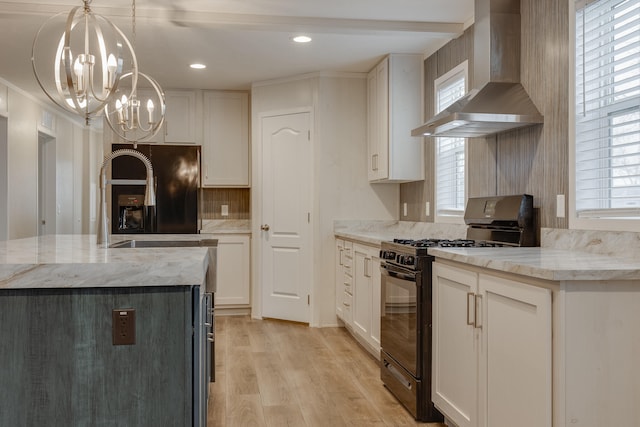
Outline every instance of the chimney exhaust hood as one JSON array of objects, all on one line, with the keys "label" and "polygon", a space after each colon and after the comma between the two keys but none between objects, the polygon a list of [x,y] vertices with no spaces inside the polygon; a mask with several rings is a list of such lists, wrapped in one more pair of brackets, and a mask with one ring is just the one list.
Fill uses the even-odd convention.
[{"label": "chimney exhaust hood", "polygon": [[462,137],[469,138],[482,137],[509,130],[543,123],[543,118],[520,82],[520,0],[475,0],[473,81],[474,89],[419,127],[412,130],[412,136],[453,137]]}]

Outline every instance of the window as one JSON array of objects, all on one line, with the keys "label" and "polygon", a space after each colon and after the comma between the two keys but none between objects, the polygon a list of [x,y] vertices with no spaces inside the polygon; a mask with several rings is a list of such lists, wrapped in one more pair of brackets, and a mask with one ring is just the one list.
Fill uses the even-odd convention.
[{"label": "window", "polygon": [[575,64],[576,94],[575,105],[575,210],[578,218],[640,218],[640,0],[583,0],[576,2],[576,18],[575,33],[576,41]]},{"label": "window", "polygon": [[[458,218],[462,216],[465,208],[465,179],[466,163],[465,158],[466,138],[441,137],[436,139],[436,214],[440,220],[446,217],[454,217]],[[467,62],[464,62],[440,78],[435,81],[435,108],[437,114],[467,93]]]}]

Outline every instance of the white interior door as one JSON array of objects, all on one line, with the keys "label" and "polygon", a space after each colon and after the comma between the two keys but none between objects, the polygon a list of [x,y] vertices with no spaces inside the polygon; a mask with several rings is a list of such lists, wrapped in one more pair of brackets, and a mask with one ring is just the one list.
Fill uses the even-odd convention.
[{"label": "white interior door", "polygon": [[263,153],[262,160],[262,222],[261,241],[262,263],[261,269],[262,297],[262,316],[309,323],[309,292],[312,281],[311,221],[312,157],[310,134],[310,112],[290,114],[264,117],[261,120],[261,132]]}]

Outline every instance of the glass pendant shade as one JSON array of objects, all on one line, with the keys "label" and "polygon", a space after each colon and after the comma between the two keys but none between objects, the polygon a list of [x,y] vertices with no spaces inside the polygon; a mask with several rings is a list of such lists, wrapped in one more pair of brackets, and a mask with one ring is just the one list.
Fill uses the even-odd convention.
[{"label": "glass pendant shade", "polygon": [[115,94],[123,74],[123,63],[132,64],[130,74],[131,85],[129,87],[130,92],[135,90],[138,76],[137,59],[132,46],[121,30],[105,17],[93,13],[89,6],[90,0],[83,0],[84,5],[73,8],[68,14],[60,13],[49,18],[41,27],[35,37],[32,48],[32,65],[36,80],[45,93],[54,103],[68,111],[82,116],[88,121],[92,117],[98,115]]},{"label": "glass pendant shade", "polygon": [[131,90],[132,73],[128,72],[121,76],[114,96],[105,106],[105,115],[108,126],[123,140],[134,143],[147,141],[156,135],[164,122],[166,104],[164,94],[158,83],[152,77],[138,71],[138,84],[135,90]]}]

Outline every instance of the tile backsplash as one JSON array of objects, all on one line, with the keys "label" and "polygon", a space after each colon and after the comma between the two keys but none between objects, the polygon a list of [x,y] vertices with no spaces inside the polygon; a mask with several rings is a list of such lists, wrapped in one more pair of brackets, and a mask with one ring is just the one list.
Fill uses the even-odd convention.
[{"label": "tile backsplash", "polygon": [[[251,190],[248,188],[204,188],[202,191],[202,205],[203,219],[251,219]],[[227,206],[228,212],[227,216],[222,216],[223,205]]]}]

